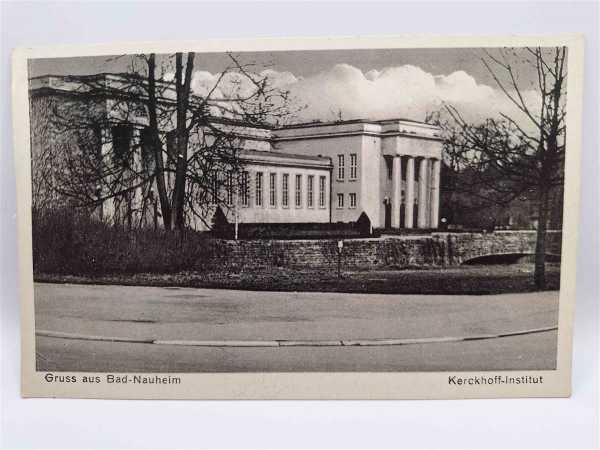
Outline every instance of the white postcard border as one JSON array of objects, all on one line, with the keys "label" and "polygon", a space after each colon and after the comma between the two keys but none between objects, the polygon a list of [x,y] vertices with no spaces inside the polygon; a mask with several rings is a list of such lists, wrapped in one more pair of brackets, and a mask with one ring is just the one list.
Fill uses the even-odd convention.
[{"label": "white postcard border", "polygon": [[[583,74],[583,36],[575,34],[556,35],[502,36],[462,36],[420,35],[384,37],[312,38],[209,40],[194,42],[131,43],[21,48],[13,52],[12,82],[13,120],[17,190],[17,209],[19,268],[19,291],[21,299],[22,396],[28,397],[104,398],[125,399],[431,399],[517,397],[562,397],[571,395],[572,326],[575,297],[576,256],[580,190],[581,119]],[[44,380],[45,372],[35,372],[35,341],[31,228],[31,183],[29,109],[27,63],[28,58],[87,56],[150,52],[167,53],[178,51],[217,52],[316,50],[384,48],[415,48],[553,46],[568,45],[568,83],[565,188],[558,337],[557,369],[552,371],[435,372],[285,373],[244,373],[150,374],[180,377],[181,384],[158,385],[51,383]],[[540,384],[507,384],[451,385],[449,376],[468,378],[481,376],[492,377],[506,375],[513,377],[526,376],[543,376],[544,382]],[[61,372],[61,375],[95,375],[91,373]]]}]

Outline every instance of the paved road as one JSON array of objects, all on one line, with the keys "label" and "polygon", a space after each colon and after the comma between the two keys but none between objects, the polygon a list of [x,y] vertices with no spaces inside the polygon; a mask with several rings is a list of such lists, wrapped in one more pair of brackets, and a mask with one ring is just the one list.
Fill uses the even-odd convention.
[{"label": "paved road", "polygon": [[[529,329],[556,326],[558,314],[558,292],[551,292],[487,296],[376,295],[323,293],[286,293],[199,289],[53,284],[36,283],[35,287],[36,329],[69,333],[139,339],[187,340],[359,339],[414,338],[436,338],[504,333]],[[150,371],[257,371],[454,370],[549,369],[555,366],[556,331],[477,341],[380,347],[213,348],[165,346],[161,345],[88,341],[37,337],[37,361],[39,370]]]}]

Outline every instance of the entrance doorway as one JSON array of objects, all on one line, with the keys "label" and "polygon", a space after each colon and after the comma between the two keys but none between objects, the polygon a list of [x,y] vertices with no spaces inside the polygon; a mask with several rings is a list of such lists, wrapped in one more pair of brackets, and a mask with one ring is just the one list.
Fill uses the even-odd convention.
[{"label": "entrance doorway", "polygon": [[400,228],[404,228],[406,227],[405,220],[405,204],[403,203],[401,203],[400,208]]},{"label": "entrance doorway", "polygon": [[386,230],[391,228],[391,211],[392,207],[391,206],[391,202],[387,201],[384,202],[385,212],[385,219],[384,221]]}]

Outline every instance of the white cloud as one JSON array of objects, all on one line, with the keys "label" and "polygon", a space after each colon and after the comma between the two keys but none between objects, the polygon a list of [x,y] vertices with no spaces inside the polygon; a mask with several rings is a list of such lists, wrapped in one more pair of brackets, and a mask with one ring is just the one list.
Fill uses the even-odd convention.
[{"label": "white cloud", "polygon": [[[467,120],[477,122],[485,118],[497,116],[502,111],[529,127],[525,118],[502,92],[495,87],[478,83],[476,79],[464,71],[458,71],[445,75],[435,75],[412,65],[387,67],[380,70],[372,69],[365,73],[350,64],[336,64],[327,70],[307,77],[299,77],[290,72],[284,72],[268,69],[261,72],[260,76],[268,76],[273,86],[289,91],[297,106],[307,106],[298,114],[301,121],[321,120],[326,121],[337,119],[340,113],[343,119],[367,118],[372,119],[403,118],[423,121],[427,113],[439,110],[445,102],[456,107]],[[218,88],[214,93],[214,97],[229,96],[234,92],[243,93],[253,88],[250,82],[237,74],[227,74],[221,81]],[[194,74],[192,86],[197,95],[206,95],[218,80],[219,75],[197,70]],[[538,104],[540,95],[533,91],[525,91],[524,96],[530,104]]]}]

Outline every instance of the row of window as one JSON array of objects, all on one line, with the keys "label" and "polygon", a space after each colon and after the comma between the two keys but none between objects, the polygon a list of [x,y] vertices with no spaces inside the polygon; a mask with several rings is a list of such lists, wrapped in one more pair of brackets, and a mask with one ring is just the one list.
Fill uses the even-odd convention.
[{"label": "row of window", "polygon": [[[278,196],[281,196],[280,202],[282,207],[287,208],[290,202],[290,174],[281,174],[281,191],[278,193],[277,184],[277,173],[268,173],[268,203],[270,207],[278,207]],[[259,207],[264,206],[265,174],[262,172],[255,172],[254,177],[254,206]],[[242,207],[250,207],[250,173],[245,171],[241,173],[240,186],[240,201]],[[298,208],[302,208],[304,195],[303,188],[303,175],[299,174],[294,174],[294,205]],[[306,206],[313,209],[315,205],[315,175],[306,175]],[[325,208],[327,203],[326,198],[326,176],[318,176],[318,197],[317,199],[319,208]],[[226,183],[226,200],[227,204],[234,204],[234,199],[233,174],[228,172]],[[214,177],[213,199],[213,203],[217,203],[218,187],[218,178]]]},{"label": "row of window", "polygon": [[[349,180],[356,180],[358,171],[358,161],[356,153],[350,153],[350,167]],[[338,154],[337,156],[338,160],[337,180],[345,180],[345,154]]]},{"label": "row of window", "polygon": [[[128,126],[115,126],[112,130],[115,154],[121,158],[128,154],[129,146],[132,135],[132,128]],[[240,186],[241,205],[245,207],[250,206],[250,191],[249,186],[250,176],[248,172],[242,172]],[[255,172],[255,207],[263,207],[264,172]],[[269,173],[269,206],[274,207],[278,206],[277,173]],[[298,208],[302,207],[303,192],[302,187],[302,174],[295,174],[294,197],[294,205]],[[281,187],[281,204],[284,208],[289,206],[289,174],[282,174]],[[307,175],[306,186],[306,204],[308,208],[314,208],[314,175]],[[319,208],[326,208],[326,176],[319,176],[318,197]],[[226,181],[226,204],[234,204],[234,190],[233,173],[228,173]],[[349,180],[356,180],[358,171],[358,161],[356,153],[350,153]],[[174,130],[167,134],[167,153],[171,158],[175,152],[176,144],[176,134]],[[338,154],[337,179],[345,180],[345,154]],[[218,203],[219,181],[217,174],[213,177],[212,198],[213,203]],[[142,132],[142,150],[147,148],[151,138],[146,127]],[[357,208],[357,198],[356,193],[348,193],[349,208]],[[343,193],[337,193],[337,208],[345,208],[345,198]],[[149,159],[151,155],[144,155]]]},{"label": "row of window", "polygon": [[[349,200],[349,208],[353,209],[357,207],[357,197],[356,193],[350,193],[348,194]],[[337,208],[339,209],[344,208],[345,202],[345,195],[342,193],[338,193],[337,196]]]}]

